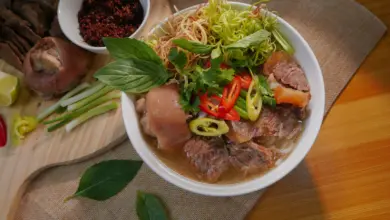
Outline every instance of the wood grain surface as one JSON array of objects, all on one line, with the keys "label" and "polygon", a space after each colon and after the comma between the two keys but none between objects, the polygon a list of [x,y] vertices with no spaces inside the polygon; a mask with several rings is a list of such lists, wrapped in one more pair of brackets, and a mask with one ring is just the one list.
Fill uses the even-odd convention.
[{"label": "wood grain surface", "polygon": [[[335,103],[324,123],[317,141],[304,161],[289,175],[268,189],[248,216],[248,220],[266,219],[271,220],[361,220],[390,220],[390,37],[387,33],[358,71],[348,86]],[[357,0],[370,10],[390,28],[390,0]]]},{"label": "wood grain surface", "polygon": [[[0,206],[1,220],[8,212],[8,217],[11,219],[29,181],[46,168],[57,165],[68,164],[83,160],[110,148],[125,140],[126,136],[121,114],[121,108],[90,120],[68,134],[63,128],[51,133],[47,133],[44,126],[40,125],[36,130],[27,136],[27,138],[16,146],[8,146],[0,150]],[[23,88],[23,92],[16,103],[10,108],[1,109],[1,113],[5,116],[9,126],[14,114],[27,115],[33,115],[54,103],[51,101],[44,102],[35,95],[29,95],[28,91]],[[96,55],[89,70],[90,76],[101,66],[108,61],[108,56]]]}]

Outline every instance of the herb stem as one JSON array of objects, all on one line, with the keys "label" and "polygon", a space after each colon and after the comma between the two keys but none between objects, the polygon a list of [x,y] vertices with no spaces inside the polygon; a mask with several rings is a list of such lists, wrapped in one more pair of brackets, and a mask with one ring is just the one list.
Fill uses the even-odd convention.
[{"label": "herb stem", "polygon": [[88,83],[83,83],[81,84],[69,92],[61,98],[58,102],[51,106],[45,109],[45,110],[38,114],[37,118],[38,122],[40,122],[42,121],[61,107],[61,103],[62,101],[72,97],[90,86],[90,84]]},{"label": "herb stem", "polygon": [[89,89],[73,97],[65,99],[61,101],[61,106],[64,107],[68,106],[94,94],[105,87],[105,86],[103,83],[97,82]]}]

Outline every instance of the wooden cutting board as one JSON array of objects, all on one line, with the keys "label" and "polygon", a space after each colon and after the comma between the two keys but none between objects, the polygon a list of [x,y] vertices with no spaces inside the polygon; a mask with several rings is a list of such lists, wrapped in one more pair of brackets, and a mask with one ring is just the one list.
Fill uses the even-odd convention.
[{"label": "wooden cutting board", "polygon": [[[127,136],[125,131],[120,108],[117,110],[95,118],[87,122],[70,133],[66,133],[63,128],[52,133],[47,133],[42,125],[37,130],[32,133],[21,143],[16,147],[12,147],[0,148],[0,220],[14,218],[14,213],[27,186],[32,179],[44,170],[50,167],[74,163],[87,159],[107,150],[125,140]],[[50,102],[44,102],[36,96],[30,96],[24,91],[15,105],[11,108],[4,108],[0,109],[0,113],[6,116],[6,120],[10,120],[14,111],[24,115],[35,115],[37,111],[51,104]],[[173,13],[168,0],[151,0],[151,7],[150,16],[141,36],[145,36],[156,23]],[[108,56],[102,55],[96,55],[88,74],[92,75],[95,71],[109,60]]]}]

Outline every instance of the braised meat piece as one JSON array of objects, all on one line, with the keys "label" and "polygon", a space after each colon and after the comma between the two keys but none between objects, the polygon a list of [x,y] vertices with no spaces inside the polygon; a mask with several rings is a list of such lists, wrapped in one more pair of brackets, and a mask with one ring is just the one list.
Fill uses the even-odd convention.
[{"label": "braised meat piece", "polygon": [[68,91],[78,84],[84,75],[86,74],[90,59],[90,54],[73,44],[58,38],[48,37],[41,39],[27,54],[23,64],[26,82],[29,87],[45,98],[49,98],[60,95]]},{"label": "braised meat piece", "polygon": [[238,144],[241,143],[246,142],[252,139],[256,133],[256,130],[250,122],[240,121],[228,121],[229,131],[226,135],[229,139],[231,141]]},{"label": "braised meat piece", "polygon": [[22,18],[15,14],[11,11],[5,8],[0,6],[0,23],[5,25],[15,31],[18,35],[22,37],[28,41],[30,45],[34,45],[41,37],[31,30],[30,25],[27,21],[23,20]]},{"label": "braised meat piece", "polygon": [[230,145],[228,147],[230,155],[229,159],[233,167],[241,171],[245,174],[262,170],[267,170],[275,165],[275,162],[279,159],[281,154],[276,150],[259,145],[251,141],[240,144]]},{"label": "braised meat piece", "polygon": [[274,110],[264,107],[258,120],[254,125],[257,130],[255,136],[258,137],[277,137],[289,139],[296,137],[298,133],[302,130],[302,123],[297,117],[292,108],[287,108],[283,106],[279,106]]},{"label": "braised meat piece", "polygon": [[145,112],[141,120],[141,124],[145,132],[146,133],[157,138],[159,148],[167,150],[181,149],[189,138],[191,137],[191,133],[186,122],[187,116],[179,103],[179,96],[178,89],[176,85],[171,84],[158,87],[152,89],[147,93],[145,105],[146,105]]},{"label": "braised meat piece", "polygon": [[264,74],[269,75],[273,74],[277,81],[294,89],[302,91],[309,91],[310,87],[303,70],[293,58],[285,52],[281,51],[273,53],[269,59],[265,62],[264,67]]},{"label": "braised meat piece", "polygon": [[26,20],[30,22],[32,26],[36,33],[40,36],[44,36],[45,32],[49,30],[52,19],[45,12],[41,7],[39,3],[35,2],[30,2],[23,0],[15,0],[13,3],[12,7],[13,11],[17,13]]},{"label": "braised meat piece", "polygon": [[218,181],[221,176],[224,172],[228,170],[229,166],[229,158],[228,153],[225,147],[224,141],[220,138],[216,137],[211,138],[199,137],[194,137],[187,142],[184,147],[184,151],[191,164],[195,169],[200,178],[205,180],[209,182],[214,182]]},{"label": "braised meat piece", "polygon": [[3,24],[5,23],[0,23],[0,39],[4,41],[11,41],[16,46],[17,46],[20,52],[24,53],[28,52],[31,48],[31,47],[28,42],[17,34],[9,27],[5,25]]},{"label": "braised meat piece", "polygon": [[4,43],[0,42],[0,59],[2,59],[7,62],[7,63],[20,70],[22,70],[22,63],[18,56],[15,53],[11,47],[6,43]]}]

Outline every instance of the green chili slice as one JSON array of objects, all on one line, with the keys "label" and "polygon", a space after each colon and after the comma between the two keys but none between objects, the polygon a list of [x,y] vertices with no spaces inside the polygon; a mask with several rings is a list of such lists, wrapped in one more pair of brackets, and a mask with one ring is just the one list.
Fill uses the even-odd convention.
[{"label": "green chili slice", "polygon": [[215,136],[219,136],[223,134],[225,134],[229,132],[229,128],[225,121],[221,120],[217,120],[209,118],[200,118],[198,119],[193,120],[189,123],[189,127],[192,132],[198,135],[202,136],[206,136],[210,137]]},{"label": "green chili slice", "polygon": [[258,76],[254,75],[256,76],[253,76],[253,79],[248,90],[246,98],[246,102],[248,115],[249,120],[253,121],[257,120],[260,114],[262,107],[262,100]]}]

